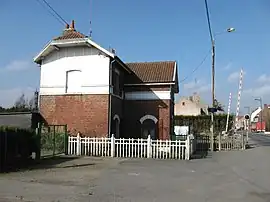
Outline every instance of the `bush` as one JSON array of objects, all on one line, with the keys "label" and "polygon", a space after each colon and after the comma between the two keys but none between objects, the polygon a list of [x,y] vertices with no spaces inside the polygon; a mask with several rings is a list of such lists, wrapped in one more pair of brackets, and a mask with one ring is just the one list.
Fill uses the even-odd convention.
[{"label": "bush", "polygon": [[[191,129],[193,133],[209,132],[210,128],[211,120],[211,116],[209,115],[200,115],[198,116],[175,116],[174,118],[174,122],[175,126],[189,126]],[[214,118],[214,131],[217,132],[221,132],[225,130],[226,126],[227,115],[215,115]],[[232,124],[233,116],[230,116],[229,119],[229,130],[232,126]]]},{"label": "bush", "polygon": [[36,152],[38,148],[37,145],[38,141],[34,130],[22,129],[10,127],[0,127],[0,147],[1,151],[0,162],[0,166],[2,169],[6,169],[18,167],[22,164],[25,164],[30,159],[32,152]]}]

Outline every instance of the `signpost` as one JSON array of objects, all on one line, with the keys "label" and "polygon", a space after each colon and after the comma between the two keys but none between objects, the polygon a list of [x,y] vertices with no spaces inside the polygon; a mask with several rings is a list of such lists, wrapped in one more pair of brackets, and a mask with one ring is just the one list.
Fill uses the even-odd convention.
[{"label": "signpost", "polygon": [[247,143],[248,141],[249,137],[248,139],[249,131],[250,120],[250,116],[251,115],[247,114],[243,117],[245,117],[245,125],[246,133]]}]

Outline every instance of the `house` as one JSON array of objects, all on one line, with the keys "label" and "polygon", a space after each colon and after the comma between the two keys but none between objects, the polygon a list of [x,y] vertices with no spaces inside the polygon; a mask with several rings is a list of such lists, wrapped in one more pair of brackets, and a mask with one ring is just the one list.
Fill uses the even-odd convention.
[{"label": "house", "polygon": [[174,61],[146,62],[124,63],[115,53],[115,51],[108,51],[80,32],[76,31],[74,20],[71,25],[67,25],[61,36],[55,38],[47,44],[39,54],[33,60],[40,65],[41,71],[39,99],[39,108],[41,114],[48,124],[67,124],[68,128],[70,134],[76,134],[79,132],[83,135],[93,137],[107,137],[113,134],[117,137],[130,137],[137,138],[141,137],[145,138],[150,134],[153,139],[170,139],[170,136],[173,132],[174,94],[179,92],[178,84],[177,63]]},{"label": "house", "polygon": [[175,115],[180,115],[193,116],[204,115],[208,114],[207,107],[208,109],[208,106],[202,103],[200,97],[197,93],[195,93],[191,96],[187,97],[181,97],[177,103],[175,105]]}]

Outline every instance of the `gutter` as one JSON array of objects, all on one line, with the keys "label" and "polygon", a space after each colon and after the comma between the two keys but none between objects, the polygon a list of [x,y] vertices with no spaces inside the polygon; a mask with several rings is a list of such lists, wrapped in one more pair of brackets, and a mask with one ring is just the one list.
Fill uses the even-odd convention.
[{"label": "gutter", "polygon": [[111,122],[112,110],[111,103],[112,101],[111,88],[113,91],[112,86],[112,75],[113,71],[112,70],[112,66],[113,64],[116,60],[115,59],[111,61],[109,67],[109,107],[108,112],[109,110],[108,117],[108,137],[111,137]]}]

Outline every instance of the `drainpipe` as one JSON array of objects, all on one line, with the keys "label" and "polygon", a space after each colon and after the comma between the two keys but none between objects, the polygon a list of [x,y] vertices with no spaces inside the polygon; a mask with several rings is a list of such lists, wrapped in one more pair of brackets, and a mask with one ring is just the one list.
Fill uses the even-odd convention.
[{"label": "drainpipe", "polygon": [[112,136],[111,135],[111,116],[112,112],[111,107],[111,102],[112,98],[111,94],[111,92],[112,94],[111,89],[113,90],[112,79],[112,75],[113,71],[112,70],[112,66],[115,61],[116,60],[112,60],[110,63],[109,70],[109,106],[108,121],[108,137]]}]

